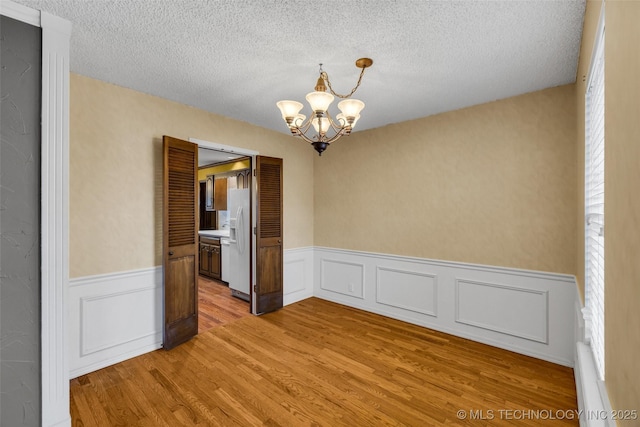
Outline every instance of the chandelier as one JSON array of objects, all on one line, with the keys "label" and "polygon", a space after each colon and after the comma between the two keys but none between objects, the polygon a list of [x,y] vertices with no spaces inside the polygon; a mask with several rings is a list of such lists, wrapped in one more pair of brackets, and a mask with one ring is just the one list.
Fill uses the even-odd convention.
[{"label": "chandelier", "polygon": [[[364,102],[350,98],[360,86],[365,69],[371,66],[373,62],[370,58],[359,58],[354,65],[361,69],[360,75],[356,85],[348,95],[341,95],[333,91],[327,74],[320,63],[320,76],[317,81],[314,92],[307,93],[306,99],[310,105],[312,114],[307,121],[305,114],[299,114],[304,105],[298,101],[284,100],[280,101],[276,104],[280,110],[285,121],[293,136],[297,136],[310,143],[320,155],[333,142],[345,135],[349,135],[360,117],[360,112],[365,106]],[[345,100],[338,103],[338,108],[341,112],[333,119],[327,110],[334,99],[334,95]],[[307,134],[313,126],[315,135],[309,136]],[[326,93],[327,87],[331,93]]]}]

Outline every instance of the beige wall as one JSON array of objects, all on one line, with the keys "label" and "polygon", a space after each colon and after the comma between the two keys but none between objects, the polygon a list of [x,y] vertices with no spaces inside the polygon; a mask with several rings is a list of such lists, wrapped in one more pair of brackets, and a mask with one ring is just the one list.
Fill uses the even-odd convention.
[{"label": "beige wall", "polygon": [[72,74],[70,85],[70,278],[150,267],[161,264],[162,221],[161,216],[161,182],[162,178],[161,143],[162,134],[184,139],[191,137],[259,151],[263,155],[284,158],[284,247],[291,248],[313,245],[313,149],[286,134],[267,130],[190,107],[81,76]]},{"label": "beige wall", "polygon": [[469,108],[353,134],[336,142],[315,163],[315,245],[573,274],[575,270],[576,233],[575,106],[574,85],[568,85]]},{"label": "beige wall", "polygon": [[640,371],[637,366],[640,356],[640,244],[640,1],[606,1],[605,26],[605,354],[605,377],[612,404],[616,409],[640,409]]}]

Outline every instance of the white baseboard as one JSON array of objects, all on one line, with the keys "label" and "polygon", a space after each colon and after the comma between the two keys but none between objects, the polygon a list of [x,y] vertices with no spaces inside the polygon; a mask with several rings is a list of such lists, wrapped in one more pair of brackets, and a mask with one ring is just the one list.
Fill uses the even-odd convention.
[{"label": "white baseboard", "polygon": [[315,247],[314,296],[494,346],[567,366],[574,365],[574,321],[573,308],[577,295],[575,277],[568,275],[479,265],[319,247]]},{"label": "white baseboard", "polygon": [[72,279],[69,285],[70,379],[145,353],[160,348],[162,344],[162,267],[152,268]]}]

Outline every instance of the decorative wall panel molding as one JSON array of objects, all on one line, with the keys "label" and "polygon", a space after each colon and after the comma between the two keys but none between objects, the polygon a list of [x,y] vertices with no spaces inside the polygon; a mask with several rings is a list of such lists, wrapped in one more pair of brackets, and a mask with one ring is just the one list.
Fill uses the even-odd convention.
[{"label": "decorative wall panel molding", "polygon": [[[465,338],[567,366],[574,365],[574,304],[577,297],[575,278],[569,275],[418,258],[320,247],[315,247],[315,285],[314,296]],[[362,291],[358,291],[359,298],[354,298],[347,286],[356,279],[361,281]]]},{"label": "decorative wall panel molding", "polygon": [[542,291],[490,283],[478,282],[456,279],[456,322],[457,322],[543,343],[548,343],[548,291]]},{"label": "decorative wall panel molding", "polygon": [[437,317],[437,276],[432,274],[422,273],[411,271],[377,266],[376,271],[376,302],[382,304],[436,317]]},{"label": "decorative wall panel molding", "polygon": [[87,277],[71,280],[69,289],[70,317],[70,377],[73,378],[153,350],[160,348],[162,344],[162,267]]},{"label": "decorative wall panel molding", "polygon": [[327,258],[320,261],[320,288],[324,290],[355,298],[364,299],[365,295],[364,286],[364,264],[344,261],[340,260]]},{"label": "decorative wall panel molding", "polygon": [[[97,352],[102,351],[158,334],[155,316],[140,317],[137,322],[131,322],[129,316],[124,316],[120,313],[136,313],[149,299],[157,301],[161,298],[161,289],[155,286],[91,297],[80,297],[81,336],[80,337],[81,357],[85,357]],[[109,329],[102,328],[105,319],[109,319]]]},{"label": "decorative wall panel molding", "polygon": [[313,273],[314,263],[314,251],[312,247],[289,249],[284,251],[284,266],[283,305],[287,305],[313,296],[314,287],[313,284],[314,277]]}]

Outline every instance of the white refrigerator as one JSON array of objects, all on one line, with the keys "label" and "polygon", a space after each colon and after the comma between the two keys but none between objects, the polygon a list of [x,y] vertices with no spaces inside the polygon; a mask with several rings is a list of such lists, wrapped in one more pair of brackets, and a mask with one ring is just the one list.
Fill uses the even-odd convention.
[{"label": "white refrigerator", "polygon": [[229,189],[227,195],[228,199],[229,223],[230,224],[228,282],[233,296],[249,301],[250,285],[250,239],[251,235],[250,230],[250,189]]}]

